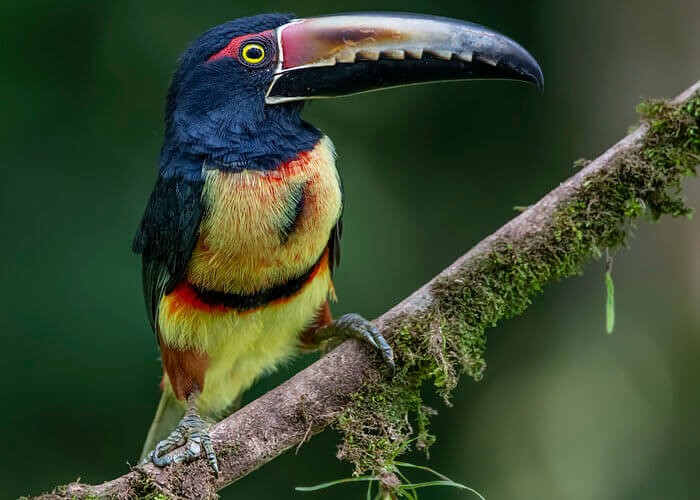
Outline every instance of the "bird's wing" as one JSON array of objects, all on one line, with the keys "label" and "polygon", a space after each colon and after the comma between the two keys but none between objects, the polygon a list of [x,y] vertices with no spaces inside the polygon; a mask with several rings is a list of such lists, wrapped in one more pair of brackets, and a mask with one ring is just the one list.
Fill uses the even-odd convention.
[{"label": "bird's wing", "polygon": [[133,242],[132,248],[135,253],[142,255],[142,275],[144,296],[151,325],[156,332],[158,306],[162,297],[171,292],[184,275],[190,257],[199,235],[199,227],[204,211],[202,199],[203,180],[192,181],[181,178],[159,178],[147,204],[141,224]]}]

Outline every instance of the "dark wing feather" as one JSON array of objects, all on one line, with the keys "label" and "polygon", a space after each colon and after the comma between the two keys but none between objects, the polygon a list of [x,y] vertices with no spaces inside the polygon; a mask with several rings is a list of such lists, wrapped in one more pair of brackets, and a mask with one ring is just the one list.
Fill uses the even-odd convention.
[{"label": "dark wing feather", "polygon": [[342,220],[344,207],[344,190],[342,182],[339,177],[338,179],[341,193],[341,210],[336,224],[331,231],[328,244],[329,254],[329,267],[332,275],[335,267],[338,267],[340,263],[340,241],[342,234],[343,224]]},{"label": "dark wing feather", "polygon": [[181,178],[166,178],[160,177],[151,195],[140,226],[133,242],[132,248],[135,253],[142,255],[142,274],[144,297],[151,325],[156,331],[158,306],[162,297],[171,292],[182,278],[186,270],[188,262],[199,235],[199,227],[204,211],[202,199],[203,180],[192,181]]},{"label": "dark wing feather", "polygon": [[331,273],[334,271],[335,267],[339,266],[340,262],[340,239],[342,235],[342,213],[341,216],[331,231],[331,232],[328,244],[329,254],[329,266]]}]

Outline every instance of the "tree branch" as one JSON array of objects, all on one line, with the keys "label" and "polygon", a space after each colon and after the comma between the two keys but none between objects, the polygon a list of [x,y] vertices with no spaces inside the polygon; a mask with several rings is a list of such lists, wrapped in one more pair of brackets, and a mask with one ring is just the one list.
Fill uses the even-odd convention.
[{"label": "tree branch", "polygon": [[[577,272],[598,250],[623,243],[631,220],[645,211],[655,217],[668,213],[675,215],[687,213],[679,197],[681,177],[694,173],[700,154],[700,140],[697,136],[700,122],[700,81],[669,103],[648,106],[645,119],[639,127],[546,196],[484,240],[409,297],[375,321],[392,345],[408,327],[426,337],[433,336],[436,342],[451,341],[442,328],[451,321],[474,328],[477,338],[460,334],[461,342],[479,341],[478,333],[502,318],[520,313],[542,285]],[[94,486],[73,482],[39,498],[216,498],[216,492],[331,425],[353,405],[353,395],[370,386],[370,391],[384,384],[375,355],[357,341],[348,341],[303,371],[214,426],[211,433],[220,461],[221,475],[215,479],[204,461],[160,469],[150,465],[135,468],[119,478]],[[478,376],[481,346],[460,351],[462,368]],[[410,367],[408,351],[399,351],[398,362]]]}]

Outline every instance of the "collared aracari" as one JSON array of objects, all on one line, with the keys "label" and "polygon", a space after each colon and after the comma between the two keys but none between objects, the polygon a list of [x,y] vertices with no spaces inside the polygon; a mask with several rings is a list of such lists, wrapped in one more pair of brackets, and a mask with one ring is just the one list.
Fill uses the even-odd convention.
[{"label": "collared aracari", "polygon": [[205,456],[216,473],[219,467],[203,418],[216,419],[232,409],[242,394],[261,374],[268,372],[302,348],[322,347],[330,341],[355,336],[379,350],[385,362],[393,369],[393,351],[373,325],[355,313],[332,320],[328,300],[335,297],[331,274],[339,261],[343,192],[330,139],[300,117],[304,101],[424,82],[485,78],[521,80],[543,87],[543,75],[535,59],[515,41],[484,27],[462,21],[414,14],[364,13],[297,19],[291,15],[271,14],[239,19],[214,27],[197,38],[181,57],[167,96],[164,144],[161,151],[159,175],[132,247],[142,257],[143,285],[148,316],[161,351],[163,368],[162,397],[144,447],[143,457],[160,466]]}]

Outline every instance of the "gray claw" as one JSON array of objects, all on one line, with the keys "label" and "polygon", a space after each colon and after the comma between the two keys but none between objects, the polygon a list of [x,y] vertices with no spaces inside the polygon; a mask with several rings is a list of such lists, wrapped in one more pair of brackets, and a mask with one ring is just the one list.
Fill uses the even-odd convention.
[{"label": "gray claw", "polygon": [[385,363],[391,368],[392,377],[395,372],[395,367],[393,351],[391,347],[375,325],[358,314],[350,313],[342,316],[333,322],[332,326],[342,335],[360,340],[366,342],[379,351]]},{"label": "gray claw", "polygon": [[202,451],[217,477],[219,470],[218,461],[204,421],[197,412],[196,407],[191,406],[177,427],[168,437],[157,444],[154,450],[149,453],[146,460],[159,467],[164,467],[174,463],[187,463],[193,461],[202,456]]}]

